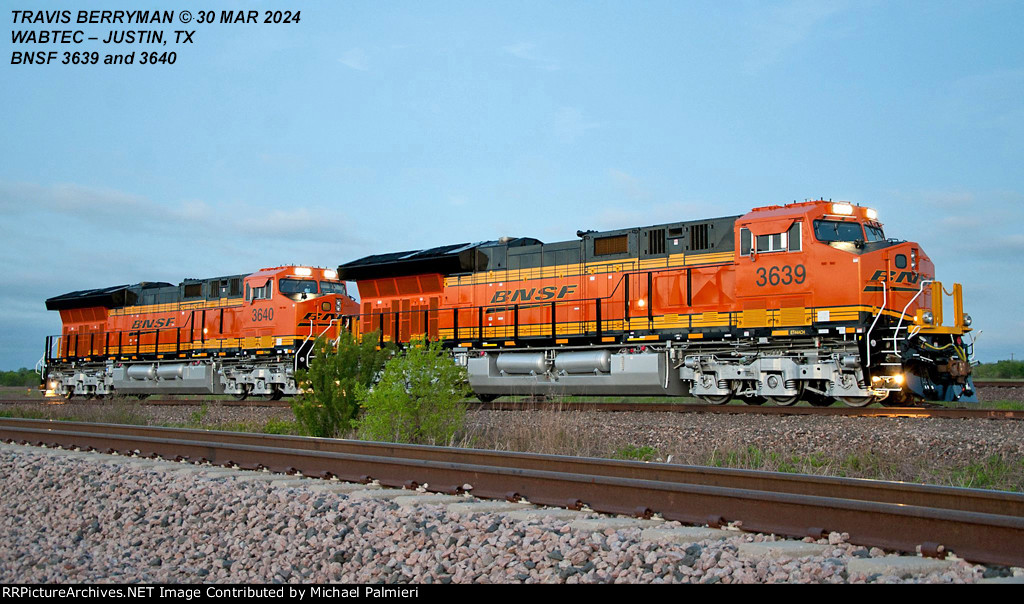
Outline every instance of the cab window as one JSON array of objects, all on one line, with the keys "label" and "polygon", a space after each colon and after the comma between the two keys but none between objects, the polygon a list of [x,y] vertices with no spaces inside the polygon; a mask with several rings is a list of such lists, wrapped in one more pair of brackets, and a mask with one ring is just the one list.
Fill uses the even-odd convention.
[{"label": "cab window", "polygon": [[316,294],[318,291],[317,286],[317,282],[312,280],[286,279],[279,279],[279,291],[283,294]]},{"label": "cab window", "polygon": [[268,280],[263,287],[250,287],[248,283],[246,286],[247,292],[247,299],[251,300],[270,299],[272,298],[272,280]]},{"label": "cab window", "polygon": [[801,251],[801,222],[797,221],[792,224],[787,231],[773,234],[752,236],[748,228],[741,228],[741,255],[750,255],[752,246],[756,253],[764,253],[790,251]]},{"label": "cab window", "polygon": [[867,235],[867,241],[870,242],[885,241],[885,236],[883,231],[880,227],[870,226],[866,226],[865,228]]},{"label": "cab window", "polygon": [[321,293],[326,294],[340,294],[344,295],[348,293],[344,283],[320,281]]},{"label": "cab window", "polygon": [[815,236],[819,241],[826,242],[847,242],[864,241],[865,239],[861,224],[857,222],[834,221],[824,220],[815,220],[814,225]]}]

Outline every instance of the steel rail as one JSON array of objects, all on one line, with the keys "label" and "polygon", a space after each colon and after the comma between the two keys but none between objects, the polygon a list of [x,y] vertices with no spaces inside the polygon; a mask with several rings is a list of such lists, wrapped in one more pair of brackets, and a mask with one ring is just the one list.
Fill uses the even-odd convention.
[{"label": "steel rail", "polygon": [[[852,543],[909,551],[941,552],[943,548],[971,561],[1024,566],[1024,517],[1003,507],[999,513],[942,508],[938,497],[921,505],[839,497],[836,489],[826,489],[828,496],[778,491],[765,473],[763,488],[744,488],[642,477],[617,476],[598,467],[573,466],[573,458],[545,457],[564,463],[558,471],[492,464],[502,453],[465,450],[460,461],[403,457],[274,446],[226,442],[170,438],[77,431],[77,426],[53,422],[45,429],[4,421],[0,428],[0,438],[12,441],[83,447],[206,461],[221,465],[234,465],[357,481],[377,480],[383,485],[400,487],[426,483],[432,491],[457,492],[464,483],[471,484],[473,496],[498,499],[524,497],[533,503],[580,508],[583,503],[598,512],[641,515],[657,513],[670,520],[716,525],[737,521],[742,529],[787,535],[819,537],[830,529],[849,533]],[[649,466],[618,461],[611,466]],[[399,446],[370,443],[380,448],[407,449]],[[1012,494],[998,494],[1009,502],[1020,498]],[[598,460],[581,460],[595,465]],[[801,477],[811,483],[815,477]]]},{"label": "steel rail", "polygon": [[977,388],[1011,388],[1024,387],[1024,380],[1017,380],[1013,379],[1009,380],[976,380],[972,381]]},{"label": "steel rail", "polygon": [[769,415],[876,417],[904,417],[966,419],[1024,419],[1024,410],[918,407],[863,407],[857,408],[841,406],[823,407],[728,405],[659,403],[605,403],[588,401],[584,402],[507,402],[473,403],[469,405],[470,409],[493,411],[518,411],[551,410],[557,411],[675,413]]},{"label": "steel rail", "polygon": [[0,419],[0,429],[7,426],[47,430],[56,428],[89,433],[115,433],[143,438],[160,438],[240,444],[458,463],[482,463],[495,466],[592,474],[659,481],[816,495],[987,513],[1004,514],[1024,517],[1024,494],[988,490],[837,477],[827,477],[753,470],[575,457],[530,453],[293,436],[211,431],[149,426],[136,426],[24,419]]}]

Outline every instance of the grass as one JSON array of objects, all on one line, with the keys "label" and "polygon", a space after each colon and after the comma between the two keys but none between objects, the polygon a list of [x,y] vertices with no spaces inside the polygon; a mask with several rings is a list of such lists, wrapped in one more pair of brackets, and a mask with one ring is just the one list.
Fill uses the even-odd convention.
[{"label": "grass", "polygon": [[884,480],[893,480],[984,489],[1024,492],[1024,458],[1012,460],[994,454],[982,460],[960,465],[941,466],[930,463],[926,465],[920,461],[888,459],[873,452],[853,453],[834,457],[818,451],[807,455],[789,452],[767,451],[751,446],[738,449],[716,449],[709,455],[705,465],[779,472]]},{"label": "grass", "polygon": [[145,425],[149,423],[148,418],[137,401],[121,398],[114,398],[100,405],[93,405],[86,407],[75,407],[73,411],[61,404],[50,405],[43,408],[33,408],[16,406],[0,411],[0,417],[22,418],[29,419],[44,419],[64,421],[137,425]]},{"label": "grass", "polygon": [[982,403],[979,408],[1003,410],[1024,410],[1024,402],[1008,400],[1001,400],[997,401],[993,401]]},{"label": "grass", "polygon": [[658,451],[652,447],[644,446],[627,445],[616,450],[610,457],[617,459],[645,461],[653,461],[660,457]]},{"label": "grass", "polygon": [[830,456],[823,452],[815,452],[808,454],[770,450],[766,451],[753,446],[737,449],[715,449],[708,456],[703,465],[789,473],[794,473],[894,480],[901,474],[901,464],[884,460],[876,454],[869,452],[836,456]]},{"label": "grass", "polygon": [[[1024,459],[1019,459],[1014,462],[997,455],[992,455],[979,462],[970,463],[963,467],[955,469],[950,475],[949,484],[955,486],[973,488],[1007,490],[1024,490],[1019,486],[1024,472]],[[1006,485],[1012,485],[1009,489]],[[1016,488],[1011,487],[1016,484]]]}]

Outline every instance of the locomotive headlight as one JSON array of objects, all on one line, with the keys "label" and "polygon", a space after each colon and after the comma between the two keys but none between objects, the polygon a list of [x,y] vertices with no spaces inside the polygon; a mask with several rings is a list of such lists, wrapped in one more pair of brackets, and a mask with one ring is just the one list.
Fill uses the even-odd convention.
[{"label": "locomotive headlight", "polygon": [[325,269],[327,270],[324,270],[324,278],[328,280],[337,280],[337,272],[333,270],[329,269]]},{"label": "locomotive headlight", "polygon": [[963,316],[963,323],[965,327],[970,327],[972,323],[972,319],[970,315],[965,313]]},{"label": "locomotive headlight", "polygon": [[869,208],[865,208],[865,217],[869,220],[877,220],[878,214],[876,210]]},{"label": "locomotive headlight", "polygon": [[644,299],[640,299],[637,303],[638,307],[642,308],[644,307],[646,303]]},{"label": "locomotive headlight", "polygon": [[929,310],[922,312],[922,318],[924,323],[928,324],[932,324],[934,318],[933,313]]},{"label": "locomotive headlight", "polygon": [[341,299],[339,298],[337,299],[336,300],[336,311],[339,312],[341,311]]},{"label": "locomotive headlight", "polygon": [[853,215],[853,207],[851,204],[839,203],[833,203],[831,207],[832,213],[840,215]]},{"label": "locomotive headlight", "polygon": [[893,376],[893,380],[895,384],[900,385],[904,384],[904,376],[901,374],[897,374]]},{"label": "locomotive headlight", "polygon": [[312,271],[310,268],[302,267],[297,267],[294,272],[296,275],[303,276],[312,276]]}]

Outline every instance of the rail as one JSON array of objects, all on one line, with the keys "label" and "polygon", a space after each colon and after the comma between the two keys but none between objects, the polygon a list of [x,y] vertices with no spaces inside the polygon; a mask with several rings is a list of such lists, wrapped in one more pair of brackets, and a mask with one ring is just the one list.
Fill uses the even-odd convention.
[{"label": "rail", "polygon": [[691,524],[730,525],[745,530],[819,539],[830,531],[848,532],[851,543],[937,555],[949,552],[971,561],[1024,567],[1024,494],[852,479],[555,456],[296,437],[196,431],[179,429],[3,419],[0,423],[0,440],[55,446],[87,448],[258,469],[359,482],[375,480],[388,487],[419,487],[438,492],[460,492],[467,483],[473,496],[492,499],[528,500],[532,503],[577,508],[585,505],[598,512],[649,517],[653,514]]}]

